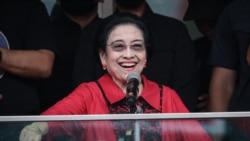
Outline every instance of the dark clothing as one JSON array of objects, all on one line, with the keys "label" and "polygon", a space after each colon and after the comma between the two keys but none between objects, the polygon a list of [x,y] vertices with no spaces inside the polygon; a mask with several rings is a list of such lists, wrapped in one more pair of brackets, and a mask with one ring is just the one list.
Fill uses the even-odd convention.
[{"label": "dark clothing", "polygon": [[[0,29],[7,38],[9,43],[10,49],[24,50],[28,50],[47,49],[55,51],[56,44],[55,42],[53,30],[50,19],[48,15],[44,5],[38,0],[23,0],[19,1],[15,0],[0,0]],[[24,115],[39,114],[39,105],[38,92],[36,80],[28,79],[16,76],[9,73],[5,71],[5,75],[0,80],[0,94],[3,96],[0,100],[0,115]]]},{"label": "dark clothing", "polygon": [[250,111],[250,72],[249,67],[246,60],[247,52],[248,47],[250,42],[250,0],[236,0],[225,9],[220,18],[216,27],[215,37],[214,39],[213,46],[211,51],[211,55],[210,64],[215,67],[222,67],[236,71],[237,71],[238,75],[238,80],[237,85],[231,98],[229,109],[231,111]]},{"label": "dark clothing", "polygon": [[144,74],[150,79],[157,82],[171,87],[177,91],[184,103],[191,112],[195,109],[198,100],[197,82],[195,62],[195,56],[193,46],[185,25],[181,22],[175,19],[153,13],[151,9],[148,6],[142,18],[142,20],[145,22],[152,34],[153,40],[153,50],[152,57],[148,61],[147,66],[144,71]]},{"label": "dark clothing", "polygon": [[84,28],[83,33],[80,40],[78,48],[76,53],[73,71],[73,86],[76,87],[81,83],[83,82],[87,82],[96,80],[101,76],[105,73],[104,72],[101,67],[101,65],[97,51],[95,49],[95,42],[99,25],[102,21],[102,19],[96,19],[86,28]]},{"label": "dark clothing", "polygon": [[[78,45],[80,41],[83,37],[82,36],[88,35],[93,32],[91,31],[96,28],[95,25],[100,19],[99,17],[95,17],[95,19],[88,24],[90,25],[88,25],[82,29],[79,24],[78,24],[67,18],[62,12],[61,15],[53,19],[54,27],[56,31],[58,46],[59,50],[59,54],[56,56],[54,65],[53,72],[50,78],[46,83],[41,95],[42,105],[42,110],[45,110],[54,104],[59,100],[63,98],[69,94],[75,88],[72,82],[72,76],[74,64],[75,54],[76,54]],[[84,48],[86,46],[80,46]]]},{"label": "dark clothing", "polygon": [[[176,90],[189,110],[193,111],[197,103],[197,92],[196,79],[195,58],[194,51],[191,40],[189,36],[186,28],[184,24],[177,20],[172,18],[159,15],[153,13],[148,5],[147,8],[142,18],[152,33],[153,41],[153,53],[152,58],[148,61],[147,66],[144,73],[148,78],[159,83],[164,84],[173,88]],[[95,73],[95,71],[101,72],[100,64],[94,65],[90,59],[85,59],[85,64],[83,61],[84,59],[82,54],[82,59],[77,59],[81,61],[81,66],[78,62],[77,69],[78,73],[76,74],[77,78],[77,83],[96,80],[100,75]],[[82,76],[78,75],[81,74]]]},{"label": "dark clothing", "polygon": [[61,14],[52,20],[53,25],[56,33],[56,40],[58,45],[59,53],[55,56],[55,60],[53,68],[52,74],[49,79],[44,82],[44,86],[41,90],[40,95],[42,111],[46,110],[47,108],[51,106],[56,102],[67,95],[68,94],[73,90],[72,81],[72,74],[73,62],[75,54],[76,47],[78,46],[79,39],[81,35],[81,26],[76,23],[72,21],[68,18],[61,12]]},{"label": "dark clothing", "polygon": [[205,37],[200,37],[202,38],[199,38],[194,41],[194,45],[196,56],[196,63],[198,71],[199,91],[199,95],[201,95],[205,93],[208,94],[209,88],[209,84],[211,76],[211,68],[208,64],[208,60],[210,51],[212,45],[212,41]]},{"label": "dark clothing", "polygon": [[[210,64],[214,67],[221,67],[229,69],[237,72],[237,79],[236,86],[230,100],[229,107],[228,111],[249,111],[250,109],[250,69],[246,59],[247,57],[247,51],[250,44],[250,0],[235,0],[227,7],[225,9],[217,23],[215,35],[211,52]],[[250,141],[250,131],[248,128],[250,125],[249,120],[241,119],[235,120],[229,120],[227,125],[228,133],[224,140],[229,141],[236,141],[240,140],[245,141]]]}]

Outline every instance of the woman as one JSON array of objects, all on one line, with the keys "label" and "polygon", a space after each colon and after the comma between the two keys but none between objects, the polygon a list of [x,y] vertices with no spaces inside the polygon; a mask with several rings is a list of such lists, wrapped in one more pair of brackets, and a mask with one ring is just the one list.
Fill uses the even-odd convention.
[{"label": "woman", "polygon": [[[43,115],[56,115],[87,114],[112,114],[138,112],[139,108],[140,112],[149,113],[159,113],[182,112],[188,112],[188,111],[174,90],[166,86],[159,85],[149,80],[143,75],[141,73],[147,62],[149,45],[149,34],[146,28],[135,16],[123,14],[116,17],[107,18],[104,27],[100,27],[101,31],[98,34],[98,39],[97,44],[99,55],[103,69],[108,72],[94,82],[87,83],[83,83],[69,95],[44,112]],[[42,122],[37,122],[27,126],[23,129],[20,136],[20,140],[31,140],[35,139],[40,140],[45,133],[57,133],[61,132],[71,137],[77,137],[77,140],[87,140],[91,141],[100,140],[106,140],[110,141],[121,140],[125,140],[128,136],[124,133],[129,130],[129,124],[125,122],[122,126],[120,122],[100,121],[101,122],[96,121],[88,123],[84,122],[76,124],[66,128],[63,123],[55,123],[51,122],[47,123]],[[202,128],[197,121],[188,121],[188,124],[200,131],[191,135],[182,131],[191,130],[187,127],[183,126],[184,122],[176,121],[164,121],[148,123],[141,121],[141,140],[203,140],[201,141],[211,140]],[[138,89],[135,104],[128,104],[126,96],[128,84],[127,83],[127,78],[130,73],[140,74],[142,81],[138,80]],[[54,138],[53,135],[48,134],[48,139]],[[172,129],[176,126],[178,131]],[[137,109],[133,111],[134,105]]]}]

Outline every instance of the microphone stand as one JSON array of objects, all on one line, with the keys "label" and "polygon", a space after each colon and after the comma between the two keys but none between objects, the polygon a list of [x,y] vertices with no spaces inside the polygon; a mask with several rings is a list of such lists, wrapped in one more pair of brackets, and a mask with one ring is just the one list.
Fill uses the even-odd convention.
[{"label": "microphone stand", "polygon": [[[127,133],[131,133],[129,138],[128,136],[125,140],[126,141],[140,141],[140,121],[138,120],[136,120],[133,128],[132,126],[130,129],[130,131],[132,130],[132,132],[129,132]],[[130,106],[130,113],[139,114],[139,113],[143,113],[143,111],[141,107],[135,104],[131,105]],[[134,137],[131,136],[134,134]],[[126,135],[130,135],[128,134],[126,133]]]},{"label": "microphone stand", "polygon": [[[140,122],[141,121],[137,120],[135,122],[134,132],[135,130],[134,137],[134,141],[140,141]],[[143,113],[143,111],[141,107],[135,104],[136,105],[136,109],[137,109],[135,113],[135,114],[142,113]]]},{"label": "microphone stand", "polygon": [[[136,140],[135,139],[135,133],[137,132],[135,126],[133,128],[133,122],[132,120],[130,125],[129,123],[129,126],[127,130],[126,131],[124,141],[138,141]],[[129,112],[132,114],[136,113],[137,109],[135,102],[135,101],[131,102],[127,102],[129,103],[129,108],[130,108]]]}]

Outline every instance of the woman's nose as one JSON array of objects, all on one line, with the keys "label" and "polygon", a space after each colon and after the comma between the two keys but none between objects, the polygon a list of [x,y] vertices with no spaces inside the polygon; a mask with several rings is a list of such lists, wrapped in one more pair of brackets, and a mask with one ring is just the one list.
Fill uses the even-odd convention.
[{"label": "woman's nose", "polygon": [[128,58],[134,57],[135,54],[134,53],[132,49],[128,47],[127,48],[125,51],[125,55],[124,56]]}]

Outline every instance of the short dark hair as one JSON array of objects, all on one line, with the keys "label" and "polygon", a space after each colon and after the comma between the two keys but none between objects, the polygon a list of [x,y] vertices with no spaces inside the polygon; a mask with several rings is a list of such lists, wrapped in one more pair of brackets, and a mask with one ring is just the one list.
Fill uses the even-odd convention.
[{"label": "short dark hair", "polygon": [[143,36],[145,44],[147,55],[148,56],[150,56],[151,52],[151,40],[149,31],[145,24],[143,23],[139,17],[133,14],[127,13],[118,13],[120,14],[115,14],[104,19],[101,25],[100,26],[98,31],[96,35],[97,37],[96,44],[97,50],[103,49],[101,50],[106,51],[106,49],[107,41],[111,31],[116,27],[119,25],[130,24],[132,24],[142,31]]}]

